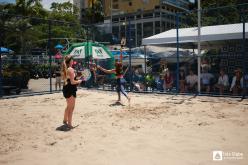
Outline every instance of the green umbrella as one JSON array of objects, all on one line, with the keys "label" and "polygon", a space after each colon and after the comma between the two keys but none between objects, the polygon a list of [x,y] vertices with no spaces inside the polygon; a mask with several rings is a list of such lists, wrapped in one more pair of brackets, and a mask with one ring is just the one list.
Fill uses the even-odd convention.
[{"label": "green umbrella", "polygon": [[75,59],[83,59],[92,57],[94,59],[106,59],[113,58],[113,56],[111,52],[109,51],[107,47],[103,45],[98,43],[88,42],[85,42],[81,43],[76,43],[71,45],[63,54],[66,55],[73,55],[71,56]]}]

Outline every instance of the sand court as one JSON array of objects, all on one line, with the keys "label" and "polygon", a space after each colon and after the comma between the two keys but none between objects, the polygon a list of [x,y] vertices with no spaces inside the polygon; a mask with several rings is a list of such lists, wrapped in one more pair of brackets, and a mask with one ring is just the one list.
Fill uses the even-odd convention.
[{"label": "sand court", "polygon": [[[78,127],[66,132],[55,130],[62,125],[63,114],[66,103],[61,93],[46,95],[0,100],[0,164],[26,165],[61,164],[110,165],[136,165],[140,164],[145,165],[162,165],[167,164],[194,165],[204,165],[217,164],[231,165],[235,164],[244,165],[248,165],[248,100],[243,100],[232,98],[225,98],[182,96],[150,94],[140,94],[130,93],[132,98],[130,108],[128,102],[123,98],[123,105],[115,105],[116,93],[114,92],[95,91],[79,89],[73,119],[73,125]],[[217,162],[213,161],[213,150],[229,152],[238,152],[243,153],[243,159],[239,160],[225,160]]]}]

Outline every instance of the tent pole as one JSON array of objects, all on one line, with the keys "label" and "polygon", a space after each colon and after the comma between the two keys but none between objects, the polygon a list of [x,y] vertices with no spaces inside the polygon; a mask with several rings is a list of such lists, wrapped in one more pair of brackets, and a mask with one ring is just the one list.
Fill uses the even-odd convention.
[{"label": "tent pole", "polygon": [[145,44],[144,46],[144,56],[145,54],[144,63],[144,72],[146,76],[147,70],[146,60],[147,58],[147,48]]},{"label": "tent pole", "polygon": [[197,64],[198,62],[198,94],[202,93],[201,92],[201,6],[200,1],[202,0],[198,0],[198,55],[197,60],[198,58],[197,62],[198,60]]}]

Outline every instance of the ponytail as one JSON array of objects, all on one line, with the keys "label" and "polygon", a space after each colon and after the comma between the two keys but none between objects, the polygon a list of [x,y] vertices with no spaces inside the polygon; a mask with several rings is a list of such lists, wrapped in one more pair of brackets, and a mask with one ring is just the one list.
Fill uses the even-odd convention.
[{"label": "ponytail", "polygon": [[69,55],[67,55],[68,56],[65,56],[63,63],[62,61],[62,65],[61,69],[62,67],[61,72],[62,78],[64,82],[64,85],[68,84],[67,83],[67,70],[69,67],[70,62],[72,59],[73,58]]}]

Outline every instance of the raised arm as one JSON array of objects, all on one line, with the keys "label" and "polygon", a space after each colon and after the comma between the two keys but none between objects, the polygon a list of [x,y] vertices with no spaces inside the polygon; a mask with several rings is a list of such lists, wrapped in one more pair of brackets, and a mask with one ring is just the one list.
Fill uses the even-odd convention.
[{"label": "raised arm", "polygon": [[125,73],[123,74],[124,76],[129,69],[129,65],[124,72]]},{"label": "raised arm", "polygon": [[108,74],[111,74],[116,73],[115,70],[111,69],[113,70],[109,70],[105,69],[98,65],[97,68],[104,72]]}]

